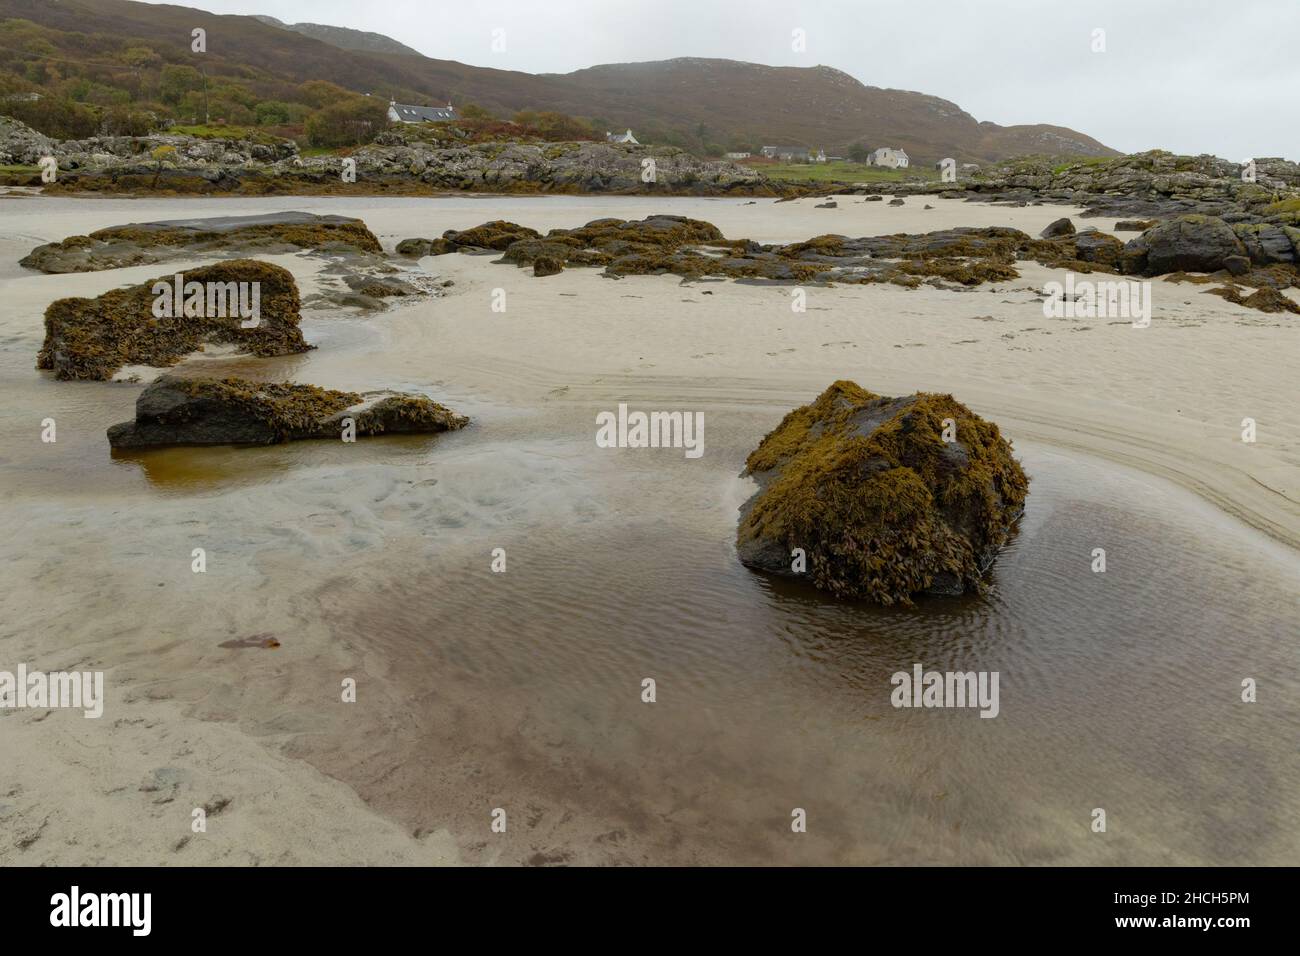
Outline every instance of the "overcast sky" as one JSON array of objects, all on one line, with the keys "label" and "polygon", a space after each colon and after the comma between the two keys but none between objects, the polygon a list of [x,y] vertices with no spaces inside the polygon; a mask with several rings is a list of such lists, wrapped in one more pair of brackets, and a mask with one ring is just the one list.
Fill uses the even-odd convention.
[{"label": "overcast sky", "polygon": [[[1007,124],[1044,122],[1071,127],[1126,153],[1158,147],[1181,153],[1210,152],[1233,160],[1280,155],[1300,159],[1300,0],[809,0],[387,0],[383,4],[346,0],[193,0],[186,4],[219,13],[267,14],[288,22],[327,23],[386,34],[431,57],[528,72],[564,72],[601,63],[655,60],[683,56],[731,58],[773,65],[830,65],[869,85],[914,90],[950,99],[978,119]],[[791,49],[795,29],[805,31],[806,51]],[[493,51],[494,30],[504,30],[504,51]],[[1093,52],[1095,30],[1104,30],[1104,52]]]}]

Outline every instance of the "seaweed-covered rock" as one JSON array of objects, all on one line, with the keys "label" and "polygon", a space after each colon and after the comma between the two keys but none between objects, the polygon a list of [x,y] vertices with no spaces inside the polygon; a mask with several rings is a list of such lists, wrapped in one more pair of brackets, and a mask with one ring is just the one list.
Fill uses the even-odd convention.
[{"label": "seaweed-covered rock", "polygon": [[359,393],[330,390],[303,384],[258,383],[236,378],[217,380],[189,380],[166,374],[147,386],[137,399],[135,420],[110,426],[107,433],[112,448],[134,449],[172,445],[272,444],[303,439],[344,437],[347,419],[351,419],[355,436],[408,433],[435,433],[463,428],[469,420],[422,395],[384,391]]},{"label": "seaweed-covered rock", "polygon": [[1125,245],[1124,256],[1126,271],[1147,276],[1156,276],[1178,271],[1213,272],[1223,268],[1224,258],[1247,254],[1246,248],[1230,226],[1220,218],[1203,215],[1190,215],[1159,223]]},{"label": "seaweed-covered rock", "polygon": [[[1023,509],[1029,481],[994,423],[984,421],[949,395],[919,393],[898,399],[876,395],[849,381],[837,381],[811,404],[791,411],[747,459],[745,474],[756,479],[760,490],[742,506],[737,538],[738,556],[750,568],[786,575],[799,573],[792,560],[793,549],[804,549],[807,576],[815,586],[839,596],[870,599],[883,604],[908,603],[919,592],[951,594],[976,589]],[[948,423],[953,441],[943,440]]]},{"label": "seaweed-covered rock", "polygon": [[299,211],[250,216],[219,217],[139,223],[104,228],[85,236],[73,236],[56,243],[39,246],[21,260],[19,264],[48,273],[86,272],[213,255],[272,254],[306,249],[323,252],[381,253],[382,247],[362,220],[340,216],[320,216]]},{"label": "seaweed-covered rock", "polygon": [[527,238],[537,239],[540,234],[535,230],[512,222],[497,220],[466,230],[447,230],[443,236],[447,243],[447,250],[466,247],[503,250],[516,241]]},{"label": "seaweed-covered rock", "polygon": [[558,274],[563,271],[564,265],[563,259],[553,256],[544,255],[535,258],[533,264],[535,277],[543,277]]},{"label": "seaweed-covered rock", "polygon": [[1079,261],[1098,264],[1108,267],[1117,267],[1122,257],[1124,245],[1120,240],[1109,234],[1097,231],[1084,231],[1076,234],[1073,238],[1076,256]]},{"label": "seaweed-covered rock", "polygon": [[283,355],[310,350],[299,329],[301,299],[292,274],[277,265],[242,258],[182,273],[185,285],[200,283],[206,290],[222,288],[224,304],[232,304],[229,283],[256,283],[259,322],[246,329],[237,308],[212,309],[205,290],[202,314],[186,315],[182,302],[172,301],[171,317],[155,316],[156,284],[174,287],[175,275],[163,276],[136,286],[113,290],[96,298],[64,298],[51,303],[45,313],[45,337],[36,368],[53,371],[59,380],[108,380],[125,365],[171,366],[207,344],[232,344],[242,351],[261,356]]}]

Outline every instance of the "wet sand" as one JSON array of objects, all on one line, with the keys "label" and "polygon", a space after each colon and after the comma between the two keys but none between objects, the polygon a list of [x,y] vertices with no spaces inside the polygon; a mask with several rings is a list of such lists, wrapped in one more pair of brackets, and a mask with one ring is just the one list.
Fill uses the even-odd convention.
[{"label": "wet sand", "polygon": [[[1034,233],[1069,209],[910,200],[903,209],[841,197],[837,211],[771,201],[475,198],[425,200],[8,200],[0,240],[0,380],[4,386],[4,608],[0,664],[107,669],[106,717],[0,710],[0,760],[18,770],[0,792],[1,863],[177,862],[1281,863],[1300,850],[1296,616],[1300,577],[1300,440],[1286,423],[1294,408],[1295,321],[1248,311],[1186,285],[1154,283],[1154,323],[1044,319],[1036,291],[1058,273],[1023,263],[1021,280],[959,292],[878,286],[809,289],[807,313],[791,313],[789,288],[644,276],[613,281],[579,268],[545,279],[471,255],[424,259],[424,268],[454,282],[445,296],[366,317],[313,311],[302,327],[317,351],[280,360],[204,360],[213,368],[342,388],[417,388],[475,419],[461,434],[252,449],[184,449],[111,457],[103,429],[129,416],[139,385],[53,382],[32,370],[46,303],[174,271],[171,264],[76,276],[35,276],[13,264],[35,244],[121,222],[292,209],[362,216],[386,245],[502,217],[544,229],[610,215],[689,214],[762,242],[1005,223]],[[842,376],[883,394],[948,390],[1011,436],[1033,479],[1028,512],[986,595],[901,611],[842,604],[749,574],[731,549],[743,458],[785,412]],[[1002,714],[891,709],[888,675],[917,661],[943,669],[1000,669]],[[618,404],[705,412],[705,455],[595,448],[595,414]],[[219,798],[232,802],[188,842],[190,810]],[[318,280],[319,261],[283,255],[306,294]],[[1240,680],[1259,679],[1260,703],[1239,703]],[[1097,805],[1113,820],[1106,836],[1087,829]],[[58,444],[40,444],[39,421],[57,418]],[[808,809],[809,833],[790,833],[791,808]],[[1108,549],[1107,574],[1089,571],[1092,547]],[[1240,442],[1240,419],[1259,421],[1259,442]],[[220,646],[272,634],[280,648]],[[191,573],[190,550],[207,549],[208,573]],[[338,700],[343,677],[357,679],[357,703]],[[658,702],[640,702],[642,678],[657,680]],[[492,549],[506,549],[508,572],[491,573]],[[509,815],[505,835],[488,828],[496,807]],[[506,290],[506,312],[491,311],[493,289]]]}]

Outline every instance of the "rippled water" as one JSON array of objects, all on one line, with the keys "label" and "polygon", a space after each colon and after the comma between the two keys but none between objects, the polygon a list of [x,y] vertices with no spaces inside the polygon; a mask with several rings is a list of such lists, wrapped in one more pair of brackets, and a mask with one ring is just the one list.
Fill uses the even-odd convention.
[{"label": "rippled water", "polygon": [[[456,685],[455,704],[422,702],[422,714],[485,706],[508,749],[481,762],[483,771],[507,794],[521,778],[561,806],[623,819],[657,845],[648,858],[750,862],[1178,863],[1281,862],[1297,855],[1297,798],[1296,561],[1159,481],[1033,446],[1019,449],[1033,480],[1030,509],[981,597],[924,600],[912,610],[833,601],[806,587],[753,574],[739,564],[732,549],[736,504],[747,493],[724,467],[762,434],[758,415],[710,411],[712,466],[623,450],[605,460],[538,443],[530,453],[567,464],[538,486],[483,490],[492,509],[517,507],[522,526],[484,530],[465,520],[459,533],[480,543],[476,561],[435,532],[417,570],[358,604],[339,631],[397,661],[413,688]],[[927,669],[1000,672],[1000,715],[982,720],[975,710],[893,709],[889,676],[916,663]],[[795,806],[809,811],[809,833],[793,839],[788,820]],[[1261,704],[1240,702],[1243,677],[1259,681]],[[508,573],[488,572],[489,550],[506,547]],[[1091,812],[1107,810],[1108,834],[1090,832]],[[641,680],[657,683],[657,703],[640,701]],[[1106,573],[1090,570],[1095,547],[1107,550]],[[1260,547],[1279,563],[1261,573]],[[569,513],[568,521],[549,521],[542,512]]]}]

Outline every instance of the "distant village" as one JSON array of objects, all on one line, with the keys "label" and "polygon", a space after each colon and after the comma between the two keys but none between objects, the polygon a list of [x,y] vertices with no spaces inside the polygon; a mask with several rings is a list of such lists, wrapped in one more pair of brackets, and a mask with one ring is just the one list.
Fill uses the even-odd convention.
[{"label": "distant village", "polygon": [[[758,158],[785,163],[820,163],[850,161],[887,169],[906,169],[912,164],[906,151],[902,147],[883,146],[870,149],[856,144],[846,150],[847,156],[829,155],[821,148],[814,150],[805,146],[763,145],[757,154],[749,151],[728,151],[722,157],[735,162]],[[390,102],[388,117],[391,122],[411,123],[442,122],[459,119],[460,115],[451,103],[441,106],[419,106]],[[608,143],[641,145],[631,128],[626,128],[623,132],[606,131],[605,139]],[[977,164],[965,163],[959,166],[964,173],[979,169]],[[937,170],[944,166],[941,162],[934,165]]]}]

